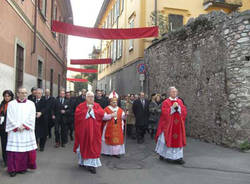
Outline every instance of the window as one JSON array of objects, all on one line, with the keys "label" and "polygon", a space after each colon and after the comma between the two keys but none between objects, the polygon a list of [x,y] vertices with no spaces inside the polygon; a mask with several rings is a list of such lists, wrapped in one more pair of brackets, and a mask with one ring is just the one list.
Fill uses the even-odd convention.
[{"label": "window", "polygon": [[120,3],[121,7],[121,13],[120,13],[121,15],[124,9],[124,0],[121,0],[121,5]]},{"label": "window", "polygon": [[16,92],[17,90],[17,89],[23,85],[23,76],[24,70],[23,72],[24,68],[24,48],[17,44],[16,57],[16,84],[15,88],[16,86]]},{"label": "window", "polygon": [[39,0],[38,3],[39,7],[38,5],[40,11],[44,17],[45,18],[46,17],[47,9],[47,0]]},{"label": "window", "polygon": [[113,62],[114,64],[116,60],[117,50],[117,40],[114,40],[113,51]]},{"label": "window", "polygon": [[[52,6],[53,4],[52,9],[53,7],[52,12],[53,10],[52,15],[52,21],[55,20],[57,20],[57,8],[54,2],[54,0],[52,0]],[[57,34],[55,33],[57,32],[53,32],[53,36],[56,37]],[[52,24],[51,25],[52,27]]]},{"label": "window", "polygon": [[112,60],[112,61],[111,65],[113,62],[113,42],[111,42],[110,51],[110,56]]},{"label": "window", "polygon": [[107,19],[107,28],[110,28],[111,26],[111,12],[110,12]]},{"label": "window", "polygon": [[53,80],[54,76],[52,75],[54,75],[54,71],[52,68],[50,71],[50,86],[51,96],[53,96]]},{"label": "window", "polygon": [[[129,41],[129,51],[132,51],[134,47],[134,40],[132,39],[130,40]],[[129,21],[129,26],[130,28],[134,28],[134,18]]]},{"label": "window", "polygon": [[54,19],[54,0],[51,0],[51,18],[50,16],[51,22],[51,29],[52,27],[52,23]]},{"label": "window", "polygon": [[37,86],[38,88],[42,88],[43,74],[43,65],[42,61],[38,60],[38,71]]},{"label": "window", "polygon": [[117,43],[118,41],[117,46],[117,60],[118,60],[122,57],[123,45],[123,40],[118,40]]},{"label": "window", "polygon": [[120,15],[120,0],[116,0],[118,1],[116,2],[114,7],[115,11],[115,17],[114,15],[115,21],[113,22],[117,22],[117,21]]},{"label": "window", "polygon": [[[63,46],[64,39],[64,35],[63,34],[59,34],[59,45],[61,49]],[[63,21],[61,15],[59,18],[59,21]]]},{"label": "window", "polygon": [[181,27],[183,26],[183,16],[181,15],[173,14],[169,14],[168,18],[169,20],[169,30],[172,31],[176,30]]},{"label": "window", "polygon": [[112,21],[111,19],[111,25],[112,27],[115,22],[115,7],[114,5],[111,11],[112,12],[111,15],[112,19],[111,17]]}]

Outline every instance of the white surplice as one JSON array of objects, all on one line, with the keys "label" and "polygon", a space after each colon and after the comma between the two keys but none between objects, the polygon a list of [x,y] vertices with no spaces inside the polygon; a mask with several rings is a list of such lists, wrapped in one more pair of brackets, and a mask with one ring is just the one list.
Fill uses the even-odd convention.
[{"label": "white surplice", "polygon": [[[100,159],[101,158],[89,159],[83,159],[80,152],[80,146],[79,146],[76,151],[77,151],[78,161],[78,165],[83,166],[88,166],[98,168],[96,167],[101,167],[102,165]],[[95,114],[93,109],[92,108],[88,114],[87,112],[85,119],[87,119],[91,117],[95,119]],[[105,113],[103,119],[104,121],[109,120],[112,118],[111,115],[106,114],[108,113]]]},{"label": "white surplice", "polygon": [[[101,153],[107,155],[120,155],[125,154],[125,146],[124,144],[120,145],[113,146],[111,145],[107,145],[105,141],[105,134],[107,126],[107,123],[104,127],[102,137],[102,149]],[[108,107],[112,112],[116,112],[118,111],[118,107],[114,108],[112,106],[108,106]],[[123,121],[125,118],[125,114],[123,111],[122,116],[122,128],[124,131],[124,121]]]},{"label": "white surplice", "polygon": [[[183,158],[183,147],[179,148],[175,148],[167,147],[166,144],[165,140],[164,133],[161,133],[158,139],[155,151],[161,156],[167,159],[176,160]],[[169,98],[171,101],[175,101],[179,98],[172,99],[174,98],[169,97]],[[181,113],[181,109],[179,105],[178,108],[178,112]],[[173,113],[173,109],[171,107],[171,114]]]},{"label": "white surplice", "polygon": [[[37,147],[35,135],[35,124],[36,110],[35,105],[32,101],[28,100],[26,102],[22,103],[17,102],[17,100],[12,100],[14,101],[9,102],[7,110],[6,132],[8,133],[8,137],[6,150],[8,151],[15,152],[26,152],[31,151],[37,149]],[[22,125],[24,125],[30,129],[31,130],[26,130],[26,129],[21,132],[14,132],[15,129],[21,126]]]}]

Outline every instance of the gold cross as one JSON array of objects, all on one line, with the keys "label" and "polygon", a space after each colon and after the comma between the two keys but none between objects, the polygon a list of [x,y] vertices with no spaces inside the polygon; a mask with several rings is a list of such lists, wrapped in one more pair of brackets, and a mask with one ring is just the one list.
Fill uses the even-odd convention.
[{"label": "gold cross", "polygon": [[178,121],[177,119],[173,121],[175,122],[173,123],[178,124],[179,120]]},{"label": "gold cross", "polygon": [[173,137],[175,139],[179,138],[178,137],[178,134],[174,134]]}]

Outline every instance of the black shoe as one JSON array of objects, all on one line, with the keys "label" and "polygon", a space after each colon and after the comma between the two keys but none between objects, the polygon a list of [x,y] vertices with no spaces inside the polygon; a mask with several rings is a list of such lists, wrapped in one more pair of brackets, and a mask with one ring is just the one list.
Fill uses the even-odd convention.
[{"label": "black shoe", "polygon": [[164,157],[160,156],[159,155],[159,160],[164,160]]},{"label": "black shoe", "polygon": [[65,144],[62,144],[61,147],[65,147]]},{"label": "black shoe", "polygon": [[94,167],[88,167],[88,169],[92,174],[96,174],[96,168]]},{"label": "black shoe", "polygon": [[80,167],[78,168],[87,168],[83,165],[79,165],[81,164],[77,165]]},{"label": "black shoe", "polygon": [[185,164],[185,161],[183,159],[179,159],[175,161],[176,164],[183,165]]},{"label": "black shoe", "polygon": [[43,152],[44,150],[44,148],[40,148],[40,150],[38,151]]},{"label": "black shoe", "polygon": [[166,159],[167,162],[171,164],[174,164],[175,162],[175,161],[170,159]]},{"label": "black shoe", "polygon": [[11,172],[9,173],[10,177],[15,177],[16,176],[16,172]]},{"label": "black shoe", "polygon": [[70,136],[70,140],[73,141],[74,140],[73,136]]},{"label": "black shoe", "polygon": [[121,157],[121,155],[113,155],[113,157],[118,158],[120,159]]},{"label": "black shoe", "polygon": [[24,174],[28,171],[24,170],[26,171],[21,171],[17,173],[19,174]]}]

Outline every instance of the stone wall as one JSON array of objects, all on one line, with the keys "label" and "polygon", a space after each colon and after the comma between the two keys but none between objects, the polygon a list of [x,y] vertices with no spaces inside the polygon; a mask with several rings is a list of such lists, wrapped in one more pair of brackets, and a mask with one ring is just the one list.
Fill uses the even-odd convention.
[{"label": "stone wall", "polygon": [[165,92],[169,86],[176,86],[179,90],[179,95],[183,98],[188,109],[188,115],[186,125],[187,135],[209,142],[233,147],[237,147],[244,141],[250,139],[250,11],[244,11],[246,12],[227,15],[222,12],[212,12],[206,15],[202,15],[195,19],[191,19],[186,26],[174,32],[167,34],[160,40],[150,46],[145,52],[145,62],[149,67],[148,75],[149,93],[157,92],[161,93]]}]

